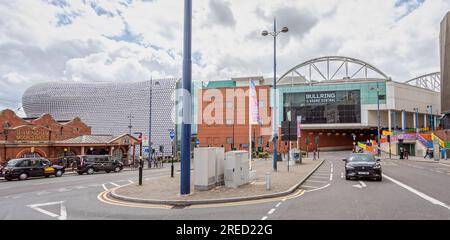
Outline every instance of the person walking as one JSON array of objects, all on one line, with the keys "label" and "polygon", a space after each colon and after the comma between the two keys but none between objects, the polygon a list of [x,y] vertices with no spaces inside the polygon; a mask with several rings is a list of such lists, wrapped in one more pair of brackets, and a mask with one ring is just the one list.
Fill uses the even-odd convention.
[{"label": "person walking", "polygon": [[317,151],[316,148],[313,152],[313,160],[316,160]]}]

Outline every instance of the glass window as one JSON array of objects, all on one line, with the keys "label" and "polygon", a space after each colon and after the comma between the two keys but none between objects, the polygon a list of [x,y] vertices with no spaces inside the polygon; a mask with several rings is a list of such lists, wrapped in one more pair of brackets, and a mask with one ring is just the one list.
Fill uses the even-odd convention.
[{"label": "glass window", "polygon": [[228,144],[232,144],[233,142],[233,138],[231,137],[227,137],[226,140],[227,145]]}]

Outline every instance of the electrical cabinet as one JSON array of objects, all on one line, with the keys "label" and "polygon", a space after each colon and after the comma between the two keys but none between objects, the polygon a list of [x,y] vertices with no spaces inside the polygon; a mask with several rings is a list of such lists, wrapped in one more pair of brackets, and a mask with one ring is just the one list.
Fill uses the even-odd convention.
[{"label": "electrical cabinet", "polygon": [[225,187],[236,188],[245,184],[249,183],[249,160],[247,151],[232,151],[226,153],[225,164]]}]

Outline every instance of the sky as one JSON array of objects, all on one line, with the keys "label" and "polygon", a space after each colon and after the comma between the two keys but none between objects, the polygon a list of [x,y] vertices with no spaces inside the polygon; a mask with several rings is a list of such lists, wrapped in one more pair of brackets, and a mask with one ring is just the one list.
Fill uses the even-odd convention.
[{"label": "sky", "polygon": [[[280,36],[278,44],[278,70],[279,76],[294,66],[313,58],[331,55],[354,57],[365,61],[379,68],[394,80],[402,82],[424,74],[439,71],[439,35],[440,23],[446,12],[450,10],[450,0],[244,0],[193,0],[193,78],[202,81],[211,81],[247,76],[261,76],[270,77],[273,73],[273,43],[270,38],[261,36],[261,30],[273,29],[273,18],[277,17],[278,27],[287,26],[291,31]],[[125,82],[182,76],[183,28],[183,0],[0,0],[0,109],[7,108],[15,110],[21,107],[21,98],[24,91],[34,84],[51,81],[116,81]]]}]

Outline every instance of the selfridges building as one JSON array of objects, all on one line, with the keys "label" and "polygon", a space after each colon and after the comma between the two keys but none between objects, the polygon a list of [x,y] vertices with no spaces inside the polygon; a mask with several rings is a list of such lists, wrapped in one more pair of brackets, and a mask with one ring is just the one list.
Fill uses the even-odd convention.
[{"label": "selfridges building", "polygon": [[23,96],[23,107],[27,117],[33,118],[38,117],[45,113],[49,113],[59,120],[72,119],[80,116],[92,129],[92,134],[100,135],[104,134],[113,135],[141,132],[147,137],[150,129],[150,108],[151,110],[151,123],[153,148],[159,149],[159,145],[164,145],[164,154],[172,154],[172,145],[169,135],[169,130],[175,128],[172,116],[175,103],[175,91],[178,79],[161,79],[142,82],[99,83],[81,82],[51,82],[38,84],[27,89]]}]

